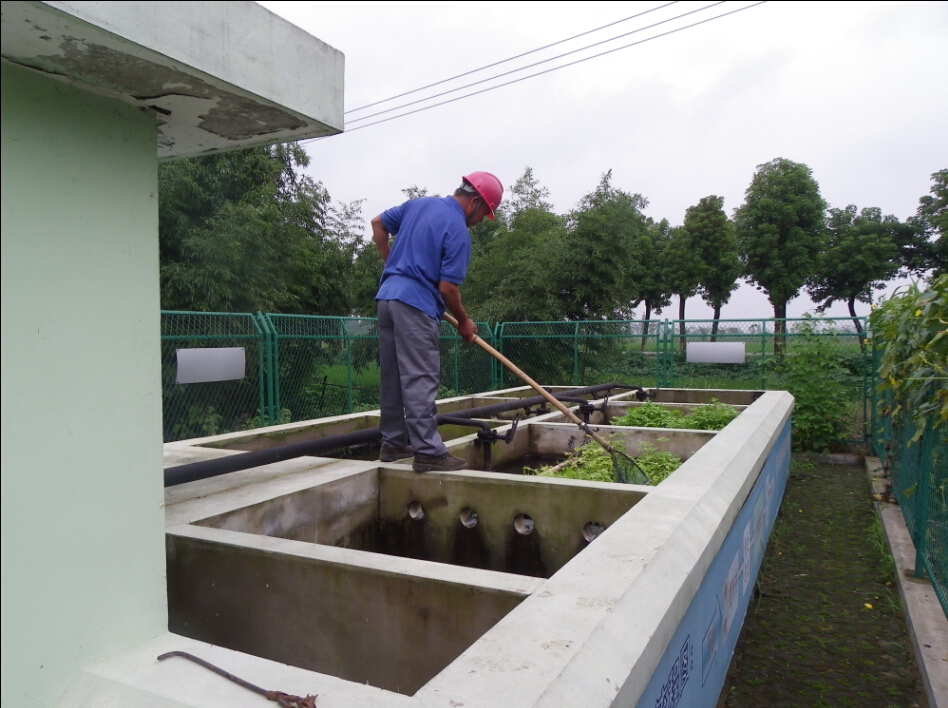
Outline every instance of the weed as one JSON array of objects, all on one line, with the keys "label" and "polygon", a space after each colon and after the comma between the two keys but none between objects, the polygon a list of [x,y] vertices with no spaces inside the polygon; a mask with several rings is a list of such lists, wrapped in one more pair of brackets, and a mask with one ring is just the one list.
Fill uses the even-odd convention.
[{"label": "weed", "polygon": [[710,403],[695,409],[686,419],[686,425],[689,429],[708,430],[716,431],[721,430],[737,416],[738,412],[735,407],[712,398]]},{"label": "weed", "polygon": [[696,408],[686,417],[681,411],[648,401],[639,406],[630,409],[625,415],[612,420],[611,425],[656,428],[678,428],[702,430],[721,430],[739,414],[734,406],[712,399],[711,403]]},{"label": "weed", "polygon": [[779,385],[787,389],[796,399],[792,421],[794,447],[801,450],[827,451],[840,439],[846,426],[849,403],[846,385],[850,377],[847,371],[840,361],[838,350],[825,336],[833,332],[821,331],[819,321],[800,324],[801,339],[792,352],[773,360],[770,364]]},{"label": "weed", "polygon": [[[610,454],[595,442],[588,442],[567,455],[565,464],[537,469],[525,467],[524,473],[545,476],[593,481],[615,482],[615,474]],[[647,442],[639,443],[645,454],[637,457],[636,461],[648,478],[651,484],[658,484],[682,464],[682,460],[672,453],[656,449]],[[611,444],[619,451],[623,451],[622,443],[612,440]],[[660,437],[659,442],[667,440]]]},{"label": "weed", "polygon": [[889,551],[883,527],[879,517],[875,516],[868,529],[868,537],[873,547],[878,553],[881,559],[883,567],[883,580],[888,583],[894,583],[896,579],[896,565],[893,557]]},{"label": "weed", "polygon": [[684,416],[680,410],[670,408],[650,401],[647,401],[640,406],[632,408],[624,416],[611,420],[612,425],[639,427],[660,428],[676,428],[681,427],[681,423]]},{"label": "weed", "polygon": [[[663,449],[658,450],[647,441],[643,441],[638,444],[642,450],[643,454],[636,458],[636,461],[648,478],[651,484],[657,484],[666,478],[682,464],[682,460],[677,456]],[[668,438],[659,438],[657,442],[662,443],[666,442]]]}]

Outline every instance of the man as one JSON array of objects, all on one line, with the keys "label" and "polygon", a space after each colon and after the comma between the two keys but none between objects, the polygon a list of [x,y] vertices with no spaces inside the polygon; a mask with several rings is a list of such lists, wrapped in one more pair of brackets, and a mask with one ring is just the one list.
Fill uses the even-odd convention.
[{"label": "man", "polygon": [[475,172],[462,178],[462,185],[450,197],[414,199],[384,212],[372,220],[373,239],[385,264],[377,296],[380,363],[381,430],[382,434],[381,460],[389,462],[414,456],[413,468],[416,472],[460,470],[466,466],[466,462],[449,454],[437,430],[435,403],[440,381],[439,324],[446,306],[459,322],[458,332],[466,342],[473,342],[478,330],[463,308],[459,288],[466,275],[471,251],[469,228],[487,218],[493,219],[503,195],[503,187],[494,174]]}]

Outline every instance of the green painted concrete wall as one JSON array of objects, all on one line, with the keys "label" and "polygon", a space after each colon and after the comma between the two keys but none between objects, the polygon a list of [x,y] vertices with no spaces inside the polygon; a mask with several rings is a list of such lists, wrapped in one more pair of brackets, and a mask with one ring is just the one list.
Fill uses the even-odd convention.
[{"label": "green painted concrete wall", "polygon": [[2,706],[52,705],[81,667],[166,630],[161,458],[156,130],[154,116],[117,101],[97,96],[6,64],[2,65],[2,445]]}]

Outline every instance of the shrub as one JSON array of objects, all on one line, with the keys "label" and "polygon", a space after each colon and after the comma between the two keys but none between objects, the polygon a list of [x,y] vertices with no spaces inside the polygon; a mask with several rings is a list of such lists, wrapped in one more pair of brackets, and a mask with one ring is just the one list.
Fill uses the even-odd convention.
[{"label": "shrub", "polygon": [[611,421],[612,425],[658,428],[677,428],[682,427],[683,413],[676,409],[670,409],[665,406],[647,401],[640,406],[633,407],[624,415]]},{"label": "shrub", "polygon": [[839,347],[833,339],[832,332],[820,331],[818,320],[796,324],[803,336],[794,342],[793,350],[773,360],[769,363],[775,373],[777,386],[787,390],[796,398],[792,422],[794,448],[803,451],[827,451],[841,439],[848,421],[849,397],[847,392],[851,377],[848,371],[840,362]]},{"label": "shrub", "polygon": [[721,430],[737,416],[738,412],[735,407],[712,398],[712,402],[695,409],[685,420],[685,427],[692,429],[717,431]]},{"label": "shrub", "polygon": [[918,431],[914,439],[920,437],[925,428],[924,421],[930,414],[935,416],[935,428],[948,422],[948,274],[933,279],[928,289],[922,292],[916,283],[901,291],[874,309],[870,317],[873,336],[884,349],[878,372],[880,391],[893,390],[894,403],[890,413],[896,425],[904,411],[918,424]]},{"label": "shrub", "polygon": [[[561,466],[545,467],[538,469],[524,468],[525,473],[561,478],[576,479],[588,481],[616,482],[611,455],[595,442],[588,442],[569,455],[565,464]],[[657,484],[666,478],[682,464],[682,460],[672,453],[662,450],[658,450],[648,442],[640,442],[643,454],[634,459],[648,478],[650,484]],[[612,440],[611,444],[622,452],[622,444]],[[663,437],[659,442],[665,442]]]},{"label": "shrub", "polygon": [[721,430],[738,415],[738,411],[731,405],[712,399],[712,403],[698,407],[687,417],[681,411],[648,401],[640,406],[630,409],[625,415],[612,420],[611,425],[658,428],[674,428],[704,430]]}]

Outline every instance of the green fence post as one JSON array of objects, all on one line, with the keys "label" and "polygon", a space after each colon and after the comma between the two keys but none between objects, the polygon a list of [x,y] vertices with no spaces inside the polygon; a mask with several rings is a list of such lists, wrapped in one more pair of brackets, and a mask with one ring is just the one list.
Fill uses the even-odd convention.
[{"label": "green fence post", "polygon": [[926,421],[922,442],[917,479],[917,493],[915,514],[916,548],[915,577],[920,578],[925,577],[925,569],[928,552],[928,533],[930,521],[930,508],[931,490],[933,479],[932,454],[932,445],[934,436],[933,425],[934,416],[929,416]]},{"label": "green fence post", "polygon": [[342,331],[343,339],[345,347],[346,363],[347,412],[350,413],[354,412],[353,381],[353,368],[351,339],[344,318],[338,318],[337,322]]},{"label": "green fence post", "polygon": [[573,345],[574,343],[573,362],[573,375],[572,386],[579,386],[579,355],[578,344],[579,322],[575,322],[574,326]]},{"label": "green fence post", "polygon": [[271,404],[273,410],[278,412],[282,410],[281,399],[280,357],[280,335],[278,330],[274,324],[269,313],[265,317],[272,334],[271,340],[273,369],[272,379],[273,383],[273,396]]},{"label": "green fence post", "polygon": [[[505,354],[504,349],[504,333],[505,323],[497,323],[496,327],[495,346],[500,353]],[[505,387],[504,383],[505,369],[498,366],[495,367],[496,375],[497,389],[502,389]]]},{"label": "green fence post", "polygon": [[766,368],[765,364],[766,360],[766,328],[767,320],[761,320],[761,346],[760,369],[760,389],[766,389]]},{"label": "green fence post", "polygon": [[271,398],[269,387],[269,332],[261,312],[257,311],[253,317],[254,324],[260,334],[261,340],[258,344],[258,370],[259,404],[259,414],[261,425],[265,426],[274,422],[271,413],[270,404]]}]

